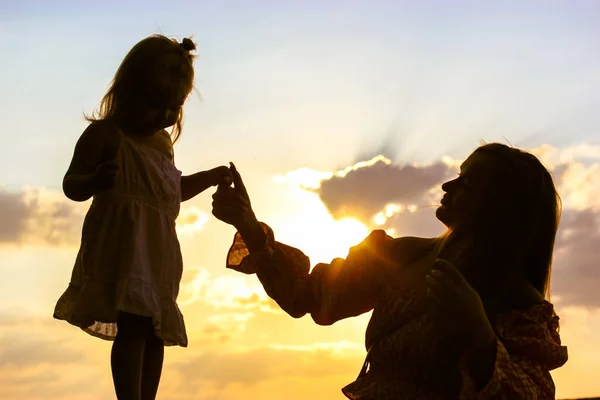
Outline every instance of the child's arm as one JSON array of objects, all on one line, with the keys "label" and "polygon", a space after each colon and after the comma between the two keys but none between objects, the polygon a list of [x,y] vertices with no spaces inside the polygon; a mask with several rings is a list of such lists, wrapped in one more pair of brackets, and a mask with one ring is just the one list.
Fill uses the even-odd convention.
[{"label": "child's arm", "polygon": [[118,146],[118,140],[113,129],[103,120],[89,125],[79,139],[76,145],[72,160],[63,180],[63,191],[69,199],[80,202],[85,201],[101,190],[107,189],[113,186],[117,170],[114,160]]},{"label": "child's arm", "polygon": [[216,186],[222,183],[229,184],[231,183],[231,173],[228,167],[224,166],[220,166],[210,170],[203,171],[190,175],[181,177],[181,202],[186,201],[201,193],[212,186]]}]

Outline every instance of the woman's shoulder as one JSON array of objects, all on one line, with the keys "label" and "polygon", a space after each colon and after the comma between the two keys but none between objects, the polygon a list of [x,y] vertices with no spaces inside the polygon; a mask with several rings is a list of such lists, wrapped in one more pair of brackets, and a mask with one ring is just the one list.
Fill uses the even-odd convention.
[{"label": "woman's shoulder", "polygon": [[428,238],[409,236],[405,236],[403,237],[394,238],[390,241],[389,248],[389,255],[398,261],[408,264],[430,253],[435,249],[439,242],[439,238]]},{"label": "woman's shoulder", "polygon": [[545,299],[543,294],[527,281],[523,281],[514,287],[512,291],[509,292],[506,303],[510,309],[524,311],[529,310],[537,306],[543,306],[549,304]]},{"label": "woman's shoulder", "polygon": [[426,248],[430,248],[438,244],[440,239],[436,237],[432,238],[427,238],[411,236],[402,236],[404,237],[393,238],[394,242],[396,246],[405,248],[412,247]]}]

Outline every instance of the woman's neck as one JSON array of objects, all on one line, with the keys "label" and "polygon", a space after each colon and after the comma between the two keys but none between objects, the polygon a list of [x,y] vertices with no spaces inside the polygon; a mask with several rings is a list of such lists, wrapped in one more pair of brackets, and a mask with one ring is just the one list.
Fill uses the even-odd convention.
[{"label": "woman's neck", "polygon": [[440,239],[437,258],[441,258],[453,264],[458,268],[461,269],[462,265],[461,264],[465,262],[468,254],[474,250],[471,248],[472,240],[467,236],[458,234],[457,232],[449,232],[442,237]]}]

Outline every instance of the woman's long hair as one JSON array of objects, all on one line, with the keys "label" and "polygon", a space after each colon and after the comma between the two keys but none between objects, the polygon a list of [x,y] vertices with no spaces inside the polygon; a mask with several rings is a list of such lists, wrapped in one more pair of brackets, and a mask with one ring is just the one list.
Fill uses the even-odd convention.
[{"label": "woman's long hair", "polygon": [[460,241],[466,241],[467,247],[459,256],[449,261],[454,262],[474,289],[479,293],[487,313],[492,319],[501,309],[510,308],[513,300],[509,295],[511,284],[521,277],[526,279],[540,294],[549,300],[552,258],[555,240],[561,213],[560,200],[550,173],[533,154],[498,143],[490,143],[477,148],[474,152],[484,154],[493,168],[489,185],[478,208],[472,210],[468,215],[460,216],[460,222],[446,233],[441,241],[441,259],[449,248]]}]

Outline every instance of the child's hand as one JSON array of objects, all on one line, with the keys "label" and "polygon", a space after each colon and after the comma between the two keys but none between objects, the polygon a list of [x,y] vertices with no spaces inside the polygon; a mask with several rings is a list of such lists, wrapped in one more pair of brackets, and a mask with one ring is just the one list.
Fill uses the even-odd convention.
[{"label": "child's hand", "polygon": [[119,168],[117,163],[113,161],[107,161],[99,164],[93,176],[94,186],[97,191],[99,191],[111,189],[115,186]]},{"label": "child's hand", "polygon": [[223,184],[227,186],[231,185],[232,181],[232,174],[228,166],[220,166],[210,170],[209,171],[211,175],[211,180],[212,186],[217,186]]}]

